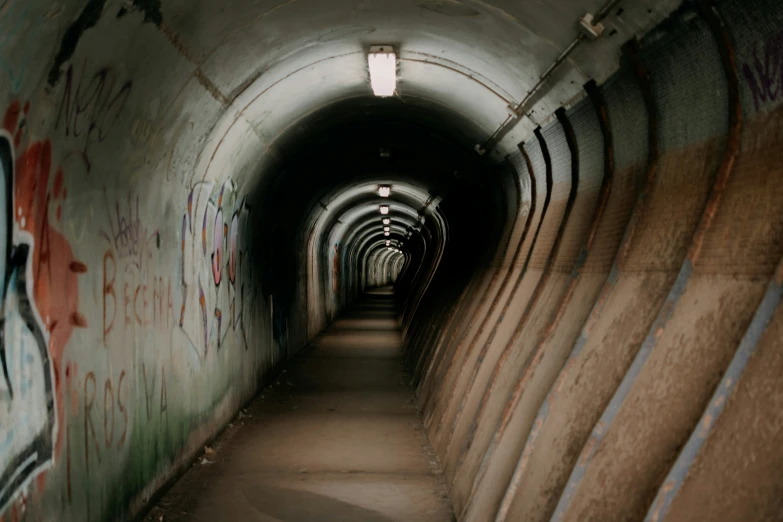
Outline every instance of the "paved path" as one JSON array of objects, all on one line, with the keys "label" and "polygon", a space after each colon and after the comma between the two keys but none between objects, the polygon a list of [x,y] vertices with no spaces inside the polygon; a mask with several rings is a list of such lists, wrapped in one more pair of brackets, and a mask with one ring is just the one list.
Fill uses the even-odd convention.
[{"label": "paved path", "polygon": [[203,521],[232,520],[243,521],[327,522],[452,521],[453,517],[444,484],[415,407],[413,392],[401,360],[401,339],[390,291],[383,288],[367,295],[362,301],[350,309],[280,375],[278,384],[262,394],[213,446],[214,453],[203,456],[214,464],[196,464],[183,476],[146,518],[157,521]]}]

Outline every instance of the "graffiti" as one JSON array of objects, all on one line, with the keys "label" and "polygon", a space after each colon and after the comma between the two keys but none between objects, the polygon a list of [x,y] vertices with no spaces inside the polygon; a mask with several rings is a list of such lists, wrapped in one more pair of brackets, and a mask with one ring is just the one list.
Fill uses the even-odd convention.
[{"label": "graffiti", "polygon": [[[148,374],[146,365],[142,364],[142,369],[147,420],[151,420],[154,408],[154,397],[156,389],[156,381],[157,377],[154,371],[150,372],[149,385],[148,384]],[[167,419],[167,397],[165,375],[165,366],[161,367],[161,382],[159,388],[159,407],[158,411],[161,417]]]},{"label": "graffiti", "polygon": [[[123,448],[128,434],[129,418],[127,403],[128,394],[126,380],[126,373],[123,369],[114,382],[110,377],[100,382],[96,377],[94,372],[88,372],[85,377],[82,390],[82,402],[85,470],[89,473],[91,459],[99,465],[102,461],[102,456],[107,450]],[[146,379],[146,368],[142,368]]]},{"label": "graffiti", "polygon": [[78,276],[88,271],[86,265],[75,260],[70,245],[56,228],[62,217],[62,204],[67,198],[63,169],[58,169],[51,184],[52,161],[50,141],[38,141],[30,144],[14,159],[14,153],[24,141],[25,120],[31,107],[14,102],[5,113],[0,141],[0,260],[2,307],[0,323],[0,424],[3,428],[3,439],[0,443],[0,512],[4,511],[35,477],[52,465],[61,445],[62,435],[58,428],[63,418],[59,372],[65,345],[74,328],[87,327],[86,319],[78,311]]},{"label": "graffiti", "polygon": [[783,29],[770,37],[758,48],[753,50],[751,60],[742,66],[743,75],[753,98],[755,109],[759,110],[764,106],[783,98]]},{"label": "graffiti", "polygon": [[168,331],[175,325],[172,279],[168,276],[162,276],[157,273],[153,253],[156,247],[160,249],[160,234],[157,228],[148,226],[142,218],[139,195],[127,194],[117,199],[104,190],[107,225],[99,232],[110,248],[104,253],[102,265],[102,333],[104,346],[109,348],[111,333],[118,325],[122,330],[137,329],[149,329]]},{"label": "graffiti", "polygon": [[[113,327],[116,314],[116,294],[114,288],[114,284],[116,276],[116,263],[111,252],[107,252],[104,256],[103,265],[103,284],[102,288],[103,302],[103,342],[105,347],[108,347],[107,338]],[[111,320],[107,320],[108,315],[107,312],[110,296],[112,309]],[[109,273],[108,267],[110,263],[112,267],[111,272],[111,276],[106,275]]]},{"label": "graffiti", "polygon": [[132,81],[121,82],[112,69],[102,68],[90,76],[83,67],[78,79],[74,77],[73,66],[69,66],[66,73],[66,79],[56,124],[57,128],[63,127],[65,136],[81,139],[84,144],[79,154],[85,163],[87,172],[91,171],[91,166],[89,149],[92,144],[104,141],[117,121],[130,95],[132,88]]},{"label": "graffiti", "polygon": [[[197,183],[188,194],[181,225],[181,304],[179,324],[199,358],[205,358],[212,347],[220,349],[229,331],[233,330],[243,346],[248,347],[245,327],[246,301],[252,304],[252,268],[247,261],[246,234],[250,210],[245,200],[238,198],[233,182],[229,180],[220,186],[210,182]],[[204,274],[210,274],[209,280],[204,280]],[[231,216],[230,222],[223,216]]]},{"label": "graffiti", "polygon": [[131,433],[131,420],[137,417],[132,416],[129,400],[138,397],[144,404],[139,403],[137,414],[149,420],[156,417],[168,423],[167,390],[167,370],[165,365],[153,366],[141,363],[137,382],[138,390],[133,390],[134,380],[129,378],[125,369],[106,377],[98,377],[94,371],[87,372],[82,380],[78,376],[77,363],[70,361],[65,368],[67,395],[70,399],[72,415],[81,415],[79,440],[75,441],[69,436],[66,446],[66,486],[69,500],[71,496],[71,462],[73,458],[84,458],[84,469],[87,474],[111,461],[111,457],[106,458],[111,452],[123,449],[128,441]]},{"label": "graffiti", "polygon": [[95,450],[95,456],[100,463],[100,451],[94,425],[92,415],[92,411],[97,391],[96,379],[93,372],[89,372],[86,377],[84,383],[84,424],[85,446],[85,462],[87,471],[89,472],[90,440],[91,436]]},{"label": "graffiti", "polygon": [[237,252],[238,242],[237,244],[238,232],[238,227],[239,217],[237,213],[234,213],[232,219],[229,240],[229,258],[228,262],[229,280],[233,286],[236,282]]},{"label": "graffiti", "polygon": [[[138,327],[167,331],[173,326],[174,316],[173,291],[170,277],[157,276],[153,274],[145,277],[143,272],[132,270],[118,271],[116,258],[112,249],[104,253],[102,275],[103,345],[108,348],[110,335],[118,321],[118,315],[122,320],[121,324],[124,329]],[[121,303],[118,303],[118,292],[120,292]],[[131,267],[136,267],[135,263],[131,262]]]},{"label": "graffiti", "polygon": [[140,217],[139,204],[139,198],[137,194],[134,202],[131,194],[127,195],[127,205],[122,205],[118,199],[112,206],[109,202],[109,197],[104,190],[104,196],[109,227],[109,231],[102,230],[101,234],[116,252],[119,258],[130,260],[138,271],[142,270],[144,262],[152,257],[150,246],[153,241],[159,240],[159,233],[156,229],[150,232],[148,227],[144,225]]},{"label": "graffiti", "polygon": [[[77,362],[71,361],[65,366],[66,396],[70,401],[71,413],[74,417],[80,414],[84,419],[82,424],[85,472],[89,474],[91,468],[104,462],[105,453],[110,450],[118,450],[123,448],[129,433],[130,421],[128,405],[128,398],[133,396],[127,386],[132,385],[132,381],[128,382],[126,370],[121,370],[118,376],[99,379],[93,371],[86,372],[83,381],[79,379]],[[72,498],[72,484],[71,469],[73,437],[68,436],[66,443],[66,488],[69,504]]]},{"label": "graffiti", "polygon": [[[222,205],[224,187],[222,187],[217,206],[217,210],[213,228],[213,238],[211,258],[211,265],[214,282],[216,286],[220,286],[222,271],[222,265],[224,238],[226,237],[225,226],[223,222]],[[206,227],[203,228],[204,232],[206,232]],[[203,247],[206,248],[206,242]]]}]

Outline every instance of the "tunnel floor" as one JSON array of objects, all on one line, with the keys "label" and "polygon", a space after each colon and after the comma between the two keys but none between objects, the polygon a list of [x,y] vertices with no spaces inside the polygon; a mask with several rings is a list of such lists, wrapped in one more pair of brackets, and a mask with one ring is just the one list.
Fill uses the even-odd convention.
[{"label": "tunnel floor", "polygon": [[342,315],[267,388],[198,459],[148,514],[148,520],[181,521],[230,520],[303,522],[312,520],[349,522],[426,521],[453,521],[453,517],[445,485],[415,406],[414,394],[401,357],[401,334],[397,324],[391,289],[383,288],[372,291]]}]

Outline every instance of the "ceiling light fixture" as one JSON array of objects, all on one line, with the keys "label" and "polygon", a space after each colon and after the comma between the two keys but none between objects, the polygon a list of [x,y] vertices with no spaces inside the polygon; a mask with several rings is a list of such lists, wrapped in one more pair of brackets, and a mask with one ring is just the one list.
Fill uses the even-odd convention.
[{"label": "ceiling light fixture", "polygon": [[390,246],[391,245],[391,241],[389,240],[386,241],[386,246]]},{"label": "ceiling light fixture", "polygon": [[396,89],[397,75],[397,59],[393,47],[385,45],[371,47],[368,56],[368,64],[370,75],[371,86],[375,95],[381,97],[388,97],[393,95]]},{"label": "ceiling light fixture", "polygon": [[379,189],[379,193],[380,197],[384,198],[388,198],[391,194],[391,187],[389,186],[380,186]]},{"label": "ceiling light fixture", "polygon": [[390,230],[390,227],[386,226],[388,227],[384,227],[384,231],[387,232],[391,231]]},{"label": "ceiling light fixture", "polygon": [[389,235],[390,237],[390,232],[384,232],[384,235],[388,237]]},{"label": "ceiling light fixture", "polygon": [[390,225],[390,220],[389,218],[385,218],[382,220],[384,225]]},{"label": "ceiling light fixture", "polygon": [[389,206],[387,205],[381,205],[380,208],[380,213],[383,215],[388,215],[389,213]]}]

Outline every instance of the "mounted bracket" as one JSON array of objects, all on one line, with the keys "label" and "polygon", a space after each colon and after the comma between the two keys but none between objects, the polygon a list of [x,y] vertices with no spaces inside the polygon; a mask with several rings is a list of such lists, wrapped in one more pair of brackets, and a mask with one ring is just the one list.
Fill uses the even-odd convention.
[{"label": "mounted bracket", "polygon": [[601,37],[605,29],[603,23],[594,23],[594,15],[588,13],[580,18],[579,23],[580,29],[585,36],[591,40],[595,40]]}]

